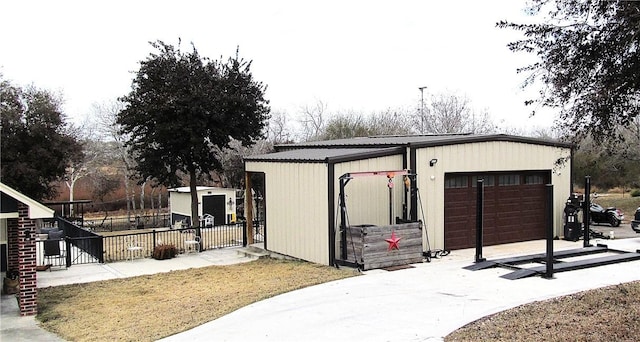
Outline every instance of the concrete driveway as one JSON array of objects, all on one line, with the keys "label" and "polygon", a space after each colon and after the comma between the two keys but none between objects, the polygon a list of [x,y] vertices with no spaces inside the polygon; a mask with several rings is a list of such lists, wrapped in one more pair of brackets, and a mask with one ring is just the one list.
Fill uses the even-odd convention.
[{"label": "concrete driveway", "polygon": [[[461,250],[429,263],[415,264],[413,268],[389,272],[378,270],[365,272],[365,276],[341,280],[288,293],[247,306],[223,317],[186,332],[167,338],[161,341],[328,341],[439,341],[449,333],[466,324],[487,315],[527,303],[605,286],[640,280],[639,262],[635,261],[556,274],[552,280],[535,277],[517,280],[502,279],[500,275],[511,272],[502,268],[478,271],[466,271],[463,267],[472,264],[475,250]],[[510,255],[544,252],[544,240],[484,248],[484,256],[490,259]],[[640,238],[608,241],[609,247],[635,251],[640,248]],[[581,248],[583,242],[560,241],[554,241],[554,249]]]}]

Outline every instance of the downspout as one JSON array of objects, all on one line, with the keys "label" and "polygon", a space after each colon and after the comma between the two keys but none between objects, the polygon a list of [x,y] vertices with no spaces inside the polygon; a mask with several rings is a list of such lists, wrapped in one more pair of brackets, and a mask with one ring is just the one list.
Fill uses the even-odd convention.
[{"label": "downspout", "polygon": [[573,194],[574,192],[574,167],[573,163],[574,157],[574,147],[573,145],[570,149],[570,161],[569,159],[570,165],[570,194]]},{"label": "downspout", "polygon": [[335,217],[335,191],[334,187],[335,175],[335,164],[327,160],[327,177],[328,187],[327,191],[328,195],[328,204],[327,208],[328,212],[328,231],[329,265],[331,266],[336,265],[335,260],[335,238],[336,234]]},{"label": "downspout", "polygon": [[410,159],[409,163],[411,172],[416,175],[411,181],[410,188],[410,220],[415,222],[418,218],[417,213],[417,206],[418,208],[417,199],[417,172],[416,151],[416,147],[410,147]]},{"label": "downspout", "polygon": [[[408,192],[404,184],[402,184],[404,191],[404,197],[402,211],[402,218],[403,220],[407,220],[408,216],[408,203],[409,197]],[[407,148],[403,149],[402,160],[403,161],[402,168],[406,170],[408,165],[407,160]],[[415,170],[410,170],[413,171]]]}]

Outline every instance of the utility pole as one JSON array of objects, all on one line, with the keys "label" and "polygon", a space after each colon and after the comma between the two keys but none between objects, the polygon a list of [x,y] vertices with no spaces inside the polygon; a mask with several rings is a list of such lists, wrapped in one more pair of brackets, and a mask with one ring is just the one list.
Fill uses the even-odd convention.
[{"label": "utility pole", "polygon": [[426,86],[422,86],[424,87],[419,87],[419,89],[421,93],[421,105],[420,110],[421,126],[420,133],[423,134],[424,134],[425,119],[424,116],[424,97],[423,90],[427,88]]}]

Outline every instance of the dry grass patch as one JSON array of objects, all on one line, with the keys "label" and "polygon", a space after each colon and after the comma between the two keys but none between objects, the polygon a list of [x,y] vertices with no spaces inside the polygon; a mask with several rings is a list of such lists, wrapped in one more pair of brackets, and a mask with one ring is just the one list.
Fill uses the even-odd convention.
[{"label": "dry grass patch", "polygon": [[631,197],[627,193],[624,198],[619,194],[609,194],[606,196],[604,196],[593,199],[593,202],[597,203],[606,208],[609,207],[615,207],[619,209],[624,213],[625,217],[625,221],[629,221],[632,219],[636,209],[640,206],[640,197]]},{"label": "dry grass patch", "polygon": [[43,327],[67,340],[78,341],[151,341],[184,331],[220,317],[254,302],[283,293],[313,285],[357,275],[354,270],[340,269],[303,262],[270,259],[266,258],[243,264],[192,269],[153,275],[39,289],[39,313],[37,317]]},{"label": "dry grass patch", "polygon": [[640,282],[633,282],[584,292],[521,306],[492,315],[471,323],[447,336],[444,341],[606,341],[638,341],[640,337]]}]

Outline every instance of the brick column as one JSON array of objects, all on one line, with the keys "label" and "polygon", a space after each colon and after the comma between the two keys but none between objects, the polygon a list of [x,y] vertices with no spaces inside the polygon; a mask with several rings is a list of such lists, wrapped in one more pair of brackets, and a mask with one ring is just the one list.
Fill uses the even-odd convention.
[{"label": "brick column", "polygon": [[7,265],[8,271],[18,271],[19,266],[18,261],[19,257],[18,234],[18,219],[12,218],[7,220],[7,244],[8,242],[7,249],[8,256]]},{"label": "brick column", "polygon": [[35,221],[29,218],[29,207],[19,202],[18,207],[19,217],[17,221],[18,241],[18,260],[19,282],[19,302],[20,314],[23,316],[37,314],[37,293],[36,270],[36,236]]}]

